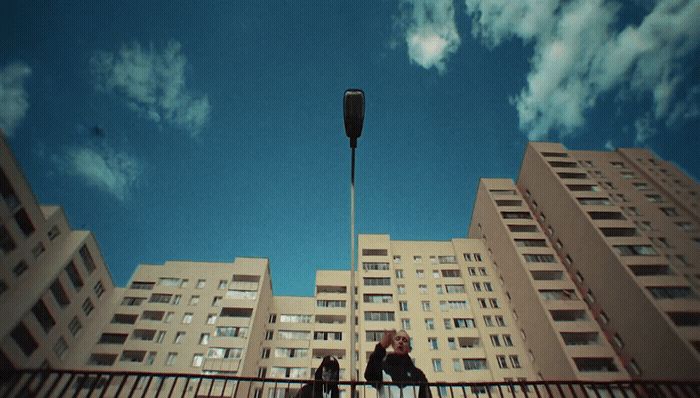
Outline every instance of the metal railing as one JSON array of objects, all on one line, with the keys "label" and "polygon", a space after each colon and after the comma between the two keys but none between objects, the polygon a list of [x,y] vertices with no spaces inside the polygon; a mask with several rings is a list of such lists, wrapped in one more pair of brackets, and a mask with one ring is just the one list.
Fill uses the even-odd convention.
[{"label": "metal railing", "polygon": [[[304,384],[315,382],[310,380],[263,378],[219,375],[109,371],[43,370],[28,370],[6,371],[0,374],[0,398],[47,397],[98,398],[113,397],[154,397],[221,398],[225,397],[266,398],[293,398]],[[508,381],[500,382],[428,383],[423,386],[403,386],[396,383],[385,383],[381,388],[393,390],[397,397],[402,389],[404,397],[419,397],[420,388],[428,388],[433,398],[553,398],[572,397],[595,398],[655,398],[659,397],[680,398],[700,398],[700,381],[677,381],[635,380],[606,382],[586,381]],[[338,386],[341,392],[340,398],[350,398],[352,389],[356,398],[373,398],[377,396],[377,389],[369,382],[339,381]]]}]

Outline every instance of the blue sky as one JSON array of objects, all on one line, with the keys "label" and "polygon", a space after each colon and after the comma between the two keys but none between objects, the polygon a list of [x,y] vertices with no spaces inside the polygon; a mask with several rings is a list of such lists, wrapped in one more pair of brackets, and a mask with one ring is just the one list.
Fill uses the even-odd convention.
[{"label": "blue sky", "polygon": [[50,2],[7,0],[0,5],[0,124],[41,203],[63,205],[73,228],[93,230],[117,285],[124,285],[138,263],[160,264],[168,260],[231,261],[238,256],[269,257],[275,294],[312,295],[315,269],[348,269],[349,257],[349,145],[342,126],[342,94],[347,87],[363,88],[367,99],[365,127],[357,149],[357,232],[390,234],[395,240],[445,240],[466,235],[479,177],[516,177],[527,140],[554,140],[576,150],[643,146],[676,163],[697,179],[700,118],[700,0],[632,0],[625,2],[594,0],[418,0],[219,2],[130,1]]}]

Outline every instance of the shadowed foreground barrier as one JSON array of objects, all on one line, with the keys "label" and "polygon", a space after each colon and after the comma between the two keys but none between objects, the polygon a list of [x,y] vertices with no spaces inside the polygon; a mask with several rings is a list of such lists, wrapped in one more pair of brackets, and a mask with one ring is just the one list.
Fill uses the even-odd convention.
[{"label": "shadowed foreground barrier", "polygon": [[[71,397],[75,398],[130,397],[177,397],[200,398],[207,397],[292,398],[304,383],[315,381],[231,376],[216,374],[207,375],[193,374],[104,371],[44,370],[20,370],[3,373],[0,377],[0,397]],[[600,382],[590,381],[514,381],[473,383],[429,383],[433,398],[464,398],[471,397],[492,398],[525,397],[539,398],[558,397],[607,398],[617,397],[624,398],[647,397],[700,398],[700,381],[676,381],[637,380],[633,381]],[[376,390],[371,383],[340,381],[341,398],[349,398],[351,388],[359,398],[376,398]],[[418,386],[408,388],[417,396]],[[386,388],[396,383],[384,383]]]}]

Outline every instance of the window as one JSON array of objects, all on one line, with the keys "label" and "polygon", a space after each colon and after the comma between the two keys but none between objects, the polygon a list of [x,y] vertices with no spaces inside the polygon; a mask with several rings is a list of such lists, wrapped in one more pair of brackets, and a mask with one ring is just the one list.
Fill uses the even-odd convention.
[{"label": "window", "polygon": [[661,207],[660,210],[667,216],[672,217],[679,216],[679,214],[675,208],[671,207]]},{"label": "window", "polygon": [[248,327],[240,327],[226,326],[224,327],[217,327],[215,330],[215,336],[220,337],[239,337],[246,338],[248,331]]},{"label": "window", "polygon": [[489,301],[491,307],[494,308],[500,308],[500,306],[497,299],[495,298],[490,298]]},{"label": "window", "polygon": [[676,326],[685,327],[693,327],[700,326],[700,312],[669,312],[668,315]]},{"label": "window", "polygon": [[539,281],[544,281],[563,280],[564,275],[562,271],[530,271],[531,274],[534,280]]},{"label": "window", "polygon": [[460,270],[456,269],[446,269],[441,271],[442,277],[447,278],[454,278],[461,277],[461,273]]},{"label": "window", "polygon": [[483,298],[477,298],[477,300],[479,304],[480,308],[487,308],[487,304],[485,299]]},{"label": "window", "polygon": [[401,320],[402,329],[406,330],[410,330],[411,328],[410,319],[404,318]]},{"label": "window", "polygon": [[428,340],[429,349],[432,350],[438,350],[438,342],[437,338],[433,337],[429,337]]},{"label": "window", "polygon": [[389,270],[389,265],[388,263],[368,262],[363,262],[363,270],[368,271]]},{"label": "window", "polygon": [[378,311],[365,311],[365,321],[394,321],[394,312]]},{"label": "window", "polygon": [[478,282],[473,282],[473,287],[474,291],[479,292],[481,291],[481,284]]},{"label": "window", "polygon": [[488,292],[492,292],[493,290],[492,286],[490,282],[483,282],[484,290]]},{"label": "window", "polygon": [[433,370],[436,372],[443,372],[441,359],[432,359]]},{"label": "window", "polygon": [[176,362],[177,358],[177,353],[175,352],[169,352],[167,355],[165,363],[165,366],[174,366]]},{"label": "window", "polygon": [[16,247],[15,241],[14,241],[4,225],[0,225],[0,246],[4,253],[8,253],[15,249]]},{"label": "window", "polygon": [[166,335],[166,331],[159,331],[156,338],[156,343],[163,343],[165,335]]},{"label": "window", "polygon": [[189,302],[189,305],[194,306],[192,305],[196,305],[200,302],[199,301],[200,296],[196,295],[192,295]]},{"label": "window", "polygon": [[465,293],[465,288],[463,284],[457,285],[446,284],[445,287],[446,293],[450,294],[451,293]]},{"label": "window", "polygon": [[532,219],[532,216],[530,212],[504,212],[506,211],[502,212],[501,213],[502,218],[507,219]]},{"label": "window", "polygon": [[567,346],[597,345],[600,341],[598,332],[561,332],[562,339]]},{"label": "window", "polygon": [[103,366],[112,366],[116,360],[118,354],[98,354],[92,353],[88,360],[88,365]]},{"label": "window", "polygon": [[424,277],[424,271],[422,270],[416,270],[416,277],[419,279],[423,279]]},{"label": "window", "polygon": [[680,230],[688,232],[697,230],[696,229],[695,227],[692,223],[688,222],[675,222],[676,225]]},{"label": "window", "polygon": [[204,288],[206,284],[206,280],[204,279],[200,279],[197,281],[196,288],[197,289],[202,289]]},{"label": "window", "polygon": [[182,322],[184,324],[191,324],[192,322],[193,317],[193,313],[186,313],[183,315]]},{"label": "window", "polygon": [[182,331],[177,331],[175,337],[173,341],[173,344],[182,344],[184,341],[186,334],[186,332]]},{"label": "window", "polygon": [[387,254],[388,254],[386,249],[363,249],[362,251],[362,255],[365,256],[387,256]]},{"label": "window", "polygon": [[312,315],[302,314],[284,314],[280,315],[280,322],[285,323],[311,323],[312,319]]},{"label": "window", "polygon": [[212,300],[211,306],[216,307],[220,306],[221,302],[221,300],[224,298],[221,296],[215,296]]},{"label": "window", "polygon": [[401,256],[399,255],[394,255],[393,258],[393,262],[399,264],[397,263],[401,263]]},{"label": "window", "polygon": [[473,358],[466,358],[468,359],[463,359],[464,368],[466,371],[473,370],[483,370],[488,369],[486,359],[480,358],[471,359]]},{"label": "window", "polygon": [[159,294],[156,293],[152,294],[149,300],[149,303],[164,303],[166,304],[170,302],[173,296],[172,294]]},{"label": "window", "polygon": [[509,355],[509,357],[511,364],[513,368],[521,368],[519,357],[516,355]]},{"label": "window", "polygon": [[646,195],[645,195],[648,201],[654,203],[661,203],[665,202],[664,198],[660,195],[658,194],[648,194]]},{"label": "window", "polygon": [[14,215],[15,220],[26,237],[29,237],[35,230],[34,226],[31,221],[25,209],[21,207],[21,209],[17,211]]},{"label": "window", "polygon": [[46,306],[44,302],[40,299],[32,308],[32,312],[44,331],[48,333],[56,323],[56,322],[49,310]]},{"label": "window", "polygon": [[496,357],[499,368],[503,369],[508,368],[507,361],[504,355],[497,355]]},{"label": "window", "polygon": [[614,245],[613,248],[617,251],[620,256],[645,256],[658,255],[657,251],[650,245]]},{"label": "window", "polygon": [[219,359],[236,359],[241,358],[243,348],[230,348],[214,347],[209,349],[207,355],[208,358]]},{"label": "window", "polygon": [[[220,317],[245,318],[250,318],[253,312],[252,308],[228,307],[221,308]],[[301,317],[296,319],[294,315],[280,315],[280,322],[301,322],[306,323],[310,322],[310,315],[307,315],[308,318]]]},{"label": "window", "polygon": [[[480,267],[478,268],[479,272],[479,275],[482,276],[487,276],[487,273],[486,268],[482,267]],[[480,261],[481,261],[481,259],[477,260]]]},{"label": "window", "polygon": [[70,300],[61,283],[57,277],[54,281],[50,287],[50,289],[56,301],[61,308],[64,308],[70,304]]},{"label": "window", "polygon": [[511,232],[538,232],[538,229],[536,225],[524,224],[526,225],[510,225],[509,223],[508,227]]},{"label": "window", "polygon": [[455,264],[457,263],[456,258],[455,256],[438,256],[438,260],[439,264]]},{"label": "window", "polygon": [[194,354],[193,357],[192,363],[192,367],[201,367],[204,361],[204,357],[203,354]]},{"label": "window", "polygon": [[503,337],[503,341],[505,346],[513,346],[513,342],[510,334],[505,334],[501,337]]},{"label": "window", "polygon": [[401,295],[406,294],[406,292],[405,285],[397,285],[397,293]]},{"label": "window", "polygon": [[279,330],[279,338],[285,340],[310,340],[311,336],[310,331],[303,331],[283,330]]},{"label": "window", "polygon": [[695,298],[696,296],[690,287],[684,286],[665,286],[661,287],[647,287],[647,288],[655,299],[686,299]]},{"label": "window", "polygon": [[77,316],[75,316],[68,325],[68,328],[72,335],[72,336],[76,336],[82,328],[82,325]]},{"label": "window", "polygon": [[546,241],[543,239],[514,239],[515,243],[517,247],[547,247]]},{"label": "window", "polygon": [[90,316],[90,313],[95,309],[95,305],[93,304],[92,303],[92,299],[91,301],[89,297],[84,300],[83,302],[83,311],[85,314],[85,316]]},{"label": "window", "polygon": [[428,294],[427,285],[423,284],[421,284],[417,287],[419,287],[419,293],[422,294]]},{"label": "window", "polygon": [[81,257],[83,261],[85,267],[88,272],[88,274],[91,274],[96,268],[96,266],[92,256],[89,250],[86,245],[83,245],[79,251]]},{"label": "window", "polygon": [[598,192],[600,191],[600,187],[596,185],[582,184],[568,184],[566,185],[569,190],[573,192]]},{"label": "window", "polygon": [[396,279],[403,279],[404,277],[403,270],[401,269],[396,269],[395,272]]},{"label": "window", "polygon": [[455,318],[453,319],[455,328],[476,328],[475,323],[473,319],[469,318]]},{"label": "window", "polygon": [[101,298],[102,295],[105,291],[105,289],[101,280],[94,285],[93,290],[98,298]]},{"label": "window", "polygon": [[21,322],[11,331],[11,337],[20,348],[27,357],[31,356],[34,351],[38,348],[38,344],[27,328],[23,322]]},{"label": "window", "polygon": [[499,347],[501,346],[500,339],[498,335],[490,335],[490,339],[493,346],[495,347]]},{"label": "window", "polygon": [[75,266],[73,260],[66,265],[65,270],[70,280],[76,291],[79,291],[84,284],[82,279],[76,267]]},{"label": "window", "polygon": [[497,326],[502,327],[506,326],[503,316],[499,315],[497,315],[496,314],[495,319]]},{"label": "window", "polygon": [[433,270],[432,273],[434,279],[439,279],[440,277],[440,271],[436,270]]},{"label": "window", "polygon": [[612,202],[607,198],[585,197],[581,198],[577,198],[580,204],[585,205],[601,205],[608,206],[612,205]]},{"label": "window", "polygon": [[426,330],[434,330],[434,320],[429,318],[427,319],[425,319],[425,324]]},{"label": "window", "polygon": [[540,294],[544,301],[555,300],[579,300],[575,293],[574,289],[563,289],[559,290],[553,289],[555,290],[539,290]]},{"label": "window", "polygon": [[217,315],[215,314],[211,314],[210,312],[207,317],[207,324],[212,325],[216,323]]},{"label": "window", "polygon": [[68,347],[66,340],[61,336],[56,343],[53,348],[53,350],[55,354],[59,359],[63,359],[64,356],[66,351],[67,351]]},{"label": "window", "polygon": [[228,286],[228,281],[226,280],[220,280],[219,282],[218,289],[221,290],[226,290]]},{"label": "window", "polygon": [[27,263],[23,260],[22,260],[13,268],[13,272],[16,277],[17,277],[21,276],[28,268],[28,267]]},{"label": "window", "polygon": [[365,286],[389,286],[390,284],[390,278],[386,277],[365,277],[364,279],[363,277],[364,285]]},{"label": "window", "polygon": [[421,303],[421,307],[423,311],[431,311],[431,306],[430,301],[422,301]]},{"label": "window", "polygon": [[614,362],[613,358],[574,358],[574,361],[577,367],[580,372],[617,372],[617,367]]},{"label": "window", "polygon": [[274,337],[274,331],[272,330],[268,330],[266,331],[265,340],[272,340]]},{"label": "window", "polygon": [[484,315],[483,317],[485,326],[490,327],[494,326],[492,318],[492,316],[488,315]]},{"label": "window", "polygon": [[414,263],[422,263],[422,257],[420,256],[413,256]]},{"label": "window", "polygon": [[441,285],[437,285],[435,286],[436,290],[436,294],[441,295],[444,293],[443,288],[443,286]]}]

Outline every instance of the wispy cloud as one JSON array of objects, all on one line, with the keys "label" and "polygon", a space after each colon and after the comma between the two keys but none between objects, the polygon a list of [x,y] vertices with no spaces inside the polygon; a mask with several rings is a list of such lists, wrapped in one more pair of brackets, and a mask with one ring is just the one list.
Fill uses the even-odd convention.
[{"label": "wispy cloud", "polygon": [[[486,45],[495,46],[510,38],[519,38],[534,45],[531,69],[527,77],[527,86],[511,100],[518,110],[521,130],[528,132],[529,139],[543,139],[556,129],[563,137],[585,124],[585,113],[593,107],[601,94],[616,89],[625,89],[639,95],[650,95],[654,102],[653,119],[659,122],[673,123],[673,119],[697,117],[697,108],[686,106],[677,98],[684,95],[683,82],[687,77],[681,63],[697,51],[700,41],[700,31],[696,22],[700,19],[700,0],[659,0],[638,25],[616,29],[620,4],[599,0],[465,0],[468,12],[473,18],[473,36],[482,38]],[[648,134],[637,134],[643,140],[650,138]],[[697,95],[688,89],[687,95]]]},{"label": "wispy cloud", "polygon": [[196,98],[185,86],[185,73],[186,58],[181,52],[181,44],[171,41],[165,48],[159,51],[152,46],[144,50],[139,43],[124,45],[118,53],[113,53],[102,51],[95,53],[91,60],[91,67],[98,90],[117,93],[124,96],[129,107],[144,117],[157,122],[164,121],[195,136],[200,132],[209,119],[210,105],[206,94]]},{"label": "wispy cloud", "polygon": [[457,51],[460,44],[460,38],[456,27],[453,0],[404,0],[401,4],[402,14],[398,21],[400,33],[405,39],[410,60],[427,69],[434,67],[441,73],[445,71],[448,57]]},{"label": "wispy cloud", "polygon": [[28,95],[24,87],[25,81],[31,73],[31,68],[27,65],[21,62],[11,64],[0,70],[0,127],[8,136],[12,136],[15,128],[24,117],[29,106]]},{"label": "wispy cloud", "polygon": [[86,146],[72,146],[65,150],[62,158],[58,161],[66,173],[79,177],[86,183],[112,195],[119,200],[123,201],[129,198],[138,178],[142,173],[142,166],[136,159],[123,152],[118,152],[107,146],[101,148]]}]

